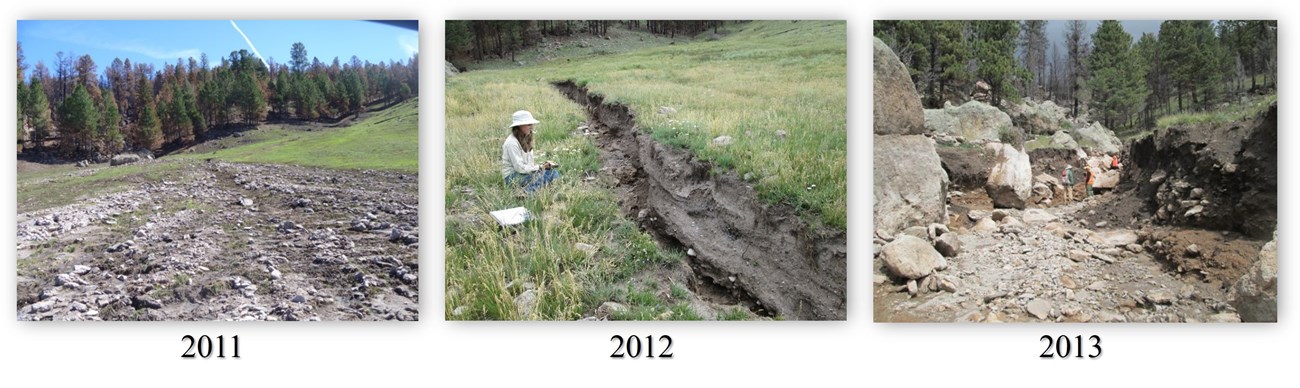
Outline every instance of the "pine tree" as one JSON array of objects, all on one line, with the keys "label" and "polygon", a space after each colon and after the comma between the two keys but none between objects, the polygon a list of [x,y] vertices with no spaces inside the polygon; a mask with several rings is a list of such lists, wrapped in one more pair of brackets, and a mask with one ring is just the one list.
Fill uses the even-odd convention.
[{"label": "pine tree", "polygon": [[1132,36],[1126,32],[1118,21],[1108,20],[1102,22],[1098,29],[1092,36],[1094,48],[1088,58],[1089,72],[1092,76],[1088,83],[1093,99],[1092,110],[1094,117],[1099,117],[1106,127],[1114,128],[1127,123],[1132,114],[1136,112],[1136,108],[1146,97],[1147,91],[1144,78],[1146,65],[1131,49]]},{"label": "pine tree", "polygon": [[184,87],[178,83],[173,83],[171,88],[172,92],[172,98],[168,106],[168,121],[173,130],[171,135],[168,140],[171,141],[183,141],[186,139],[193,139],[194,133],[191,119],[188,111],[188,107],[184,99],[182,90]]},{"label": "pine tree", "polygon": [[239,108],[243,120],[246,125],[250,125],[254,124],[261,119],[261,114],[266,106],[266,99],[259,85],[252,72],[242,72],[236,75],[236,79],[229,97],[233,105]]},{"label": "pine tree", "polygon": [[15,114],[17,123],[17,139],[18,149],[21,151],[26,132],[25,127],[25,115],[22,113],[28,110],[26,106],[28,99],[27,94],[28,90],[24,80],[24,72],[26,68],[25,59],[22,49],[22,44],[18,41],[17,50],[17,93],[16,95],[17,109]]},{"label": "pine tree", "polygon": [[105,90],[101,100],[100,115],[100,122],[98,134],[98,140],[100,152],[109,155],[117,153],[122,149],[123,137],[120,130],[121,119],[121,115],[114,97],[109,90]]},{"label": "pine tree", "polygon": [[204,135],[207,129],[207,124],[198,108],[196,99],[189,85],[186,85],[181,88],[181,95],[184,114],[189,121],[194,135],[196,139]]},{"label": "pine tree", "polygon": [[304,45],[300,42],[296,42],[291,45],[290,65],[292,70],[296,73],[300,73],[304,71],[307,65],[307,52]]},{"label": "pine tree", "polygon": [[28,102],[25,104],[26,110],[23,114],[26,118],[27,125],[31,128],[30,140],[34,142],[39,146],[50,134],[51,120],[50,105],[45,92],[44,84],[40,77],[33,75],[30,85],[29,91],[26,95]]},{"label": "pine tree", "polygon": [[1164,107],[1165,95],[1162,91],[1164,83],[1163,69],[1160,60],[1159,43],[1153,33],[1144,33],[1133,49],[1138,61],[1144,63],[1146,72],[1144,78],[1149,92],[1142,113],[1141,127],[1148,128],[1155,125],[1155,110],[1159,107]]},{"label": "pine tree", "polygon": [[1178,111],[1184,110],[1184,94],[1194,93],[1195,76],[1201,63],[1198,63],[1193,33],[1190,27],[1190,21],[1178,20],[1169,20],[1161,23],[1159,34],[1161,47],[1162,63],[1177,93]]},{"label": "pine tree", "polygon": [[991,101],[994,106],[999,105],[1004,98],[1014,102],[1020,99],[1019,93],[1013,86],[1014,80],[1027,78],[1027,72],[1016,66],[1014,62],[1015,46],[1015,39],[1019,32],[1019,26],[1016,21],[1006,20],[982,20],[971,22],[973,37],[972,45],[975,59],[979,65],[976,75],[990,84],[991,90]]},{"label": "pine tree", "polygon": [[66,155],[78,155],[90,148],[99,122],[98,112],[89,94],[81,84],[75,84],[72,93],[60,105],[58,110],[61,138],[61,147]]},{"label": "pine tree", "polygon": [[152,85],[148,78],[140,78],[138,89],[138,100],[136,104],[138,110],[137,127],[132,139],[132,146],[150,150],[155,150],[161,147],[163,139],[160,123],[155,110]]}]

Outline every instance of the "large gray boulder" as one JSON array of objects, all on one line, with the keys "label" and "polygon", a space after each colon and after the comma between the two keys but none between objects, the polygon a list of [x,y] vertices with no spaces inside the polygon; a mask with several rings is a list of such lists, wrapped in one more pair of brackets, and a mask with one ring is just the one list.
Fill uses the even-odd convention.
[{"label": "large gray boulder", "polygon": [[885,269],[894,276],[910,280],[922,278],[937,270],[941,270],[947,267],[947,262],[941,254],[925,240],[912,236],[902,235],[883,247],[881,256]]},{"label": "large gray boulder", "polygon": [[986,146],[994,151],[994,164],[985,186],[986,191],[991,198],[995,207],[1024,209],[1032,191],[1032,170],[1027,153],[1023,152],[1008,144],[992,143]]},{"label": "large gray boulder", "polygon": [[460,73],[458,68],[453,64],[449,61],[445,61],[445,74],[446,78],[450,78]]},{"label": "large gray boulder", "polygon": [[1235,307],[1242,321],[1247,322],[1277,322],[1277,257],[1276,234],[1275,230],[1273,239],[1261,249],[1259,260],[1251,266],[1243,276],[1234,284],[1229,292],[1230,303]]},{"label": "large gray boulder", "polygon": [[924,109],[924,120],[926,129],[938,133],[959,136],[969,141],[977,140],[994,141],[1000,141],[1002,133],[1010,130],[1013,125],[1010,116],[995,107],[982,102],[973,100],[956,107],[946,103],[943,109]]},{"label": "large gray boulder", "polygon": [[1099,122],[1095,122],[1090,125],[1082,127],[1074,130],[1073,136],[1082,148],[1086,149],[1095,153],[1115,154],[1120,152],[1121,142],[1112,131],[1106,128]]},{"label": "large gray boulder", "polygon": [[1109,170],[1096,175],[1093,187],[1097,189],[1112,189],[1117,188],[1121,175],[1119,170]]},{"label": "large gray boulder", "polygon": [[141,159],[139,155],[131,154],[120,154],[113,157],[110,162],[110,166],[115,166],[139,162]]},{"label": "large gray boulder", "polygon": [[919,135],[876,135],[874,139],[873,152],[874,169],[873,174],[873,218],[876,231],[893,235],[910,226],[926,226],[930,224],[946,222],[946,198],[949,181],[947,174],[943,169],[934,145],[930,139]]},{"label": "large gray boulder", "polygon": [[1061,129],[1061,123],[1066,121],[1067,117],[1066,109],[1057,105],[1050,100],[1039,103],[1027,99],[1011,108],[1010,115],[1014,123],[1026,131],[1033,134],[1052,134]]},{"label": "large gray boulder", "polygon": [[1051,145],[1053,148],[1072,149],[1078,149],[1079,145],[1070,134],[1064,131],[1056,131],[1051,138]]},{"label": "large gray boulder", "polygon": [[890,134],[922,134],[925,129],[920,98],[910,77],[908,70],[893,51],[877,37],[874,41],[873,102],[873,130],[875,134],[885,135]]}]

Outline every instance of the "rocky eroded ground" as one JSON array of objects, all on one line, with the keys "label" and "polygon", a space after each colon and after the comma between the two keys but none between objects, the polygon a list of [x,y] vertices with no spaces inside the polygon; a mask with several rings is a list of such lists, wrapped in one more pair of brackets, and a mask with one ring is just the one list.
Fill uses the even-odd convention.
[{"label": "rocky eroded ground", "polygon": [[[418,176],[392,172],[358,171],[181,160],[143,162],[159,166],[174,162],[175,172],[158,181],[133,184],[122,190],[43,210],[21,211],[17,216],[18,320],[418,320]],[[118,167],[101,164],[49,178],[46,182]]]},{"label": "rocky eroded ground", "polygon": [[[1086,221],[1091,207],[1116,200],[1111,193],[1064,206],[1044,209],[973,211],[967,216],[975,221],[973,227],[948,230],[946,226],[911,227],[894,236],[876,234],[875,320],[879,321],[962,322],[1239,322],[1241,317],[1230,303],[1227,288],[1254,262],[1264,244],[1233,233],[1148,226],[1137,230]],[[892,274],[899,262],[883,256],[894,254],[908,255],[906,243],[891,247],[898,240],[914,241],[919,249],[934,246],[953,257],[933,257],[943,269],[910,281]]]}]

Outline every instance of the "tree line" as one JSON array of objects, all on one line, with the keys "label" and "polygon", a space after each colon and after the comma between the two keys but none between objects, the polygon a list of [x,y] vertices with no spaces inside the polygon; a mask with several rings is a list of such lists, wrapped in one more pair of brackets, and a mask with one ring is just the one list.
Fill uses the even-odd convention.
[{"label": "tree line", "polygon": [[909,70],[926,107],[939,108],[947,101],[965,102],[977,81],[985,81],[990,87],[990,102],[1000,106],[1003,101],[1018,102],[1024,97],[1055,101],[1070,109],[1072,116],[1086,113],[1109,128],[1150,128],[1159,115],[1210,108],[1243,92],[1259,92],[1276,87],[1277,59],[1277,23],[1273,20],[1172,20],[1161,22],[1158,34],[1146,33],[1136,39],[1116,20],[1105,20],[1089,35],[1084,20],[1067,21],[1062,45],[1048,38],[1045,20],[920,21],[922,20],[876,21],[875,35],[892,46]]},{"label": "tree line", "polygon": [[414,55],[405,62],[371,63],[354,57],[344,64],[337,58],[328,64],[308,55],[304,44],[292,44],[289,64],[264,61],[245,50],[233,51],[218,64],[210,64],[206,54],[157,68],[153,65],[116,57],[101,73],[90,55],[73,56],[58,52],[52,70],[38,60],[28,75],[20,41],[18,47],[18,148],[47,149],[63,156],[81,158],[112,155],[125,150],[157,151],[169,146],[183,146],[202,140],[209,130],[253,125],[264,120],[337,120],[363,111],[369,104],[395,103],[415,95],[418,88],[418,58]]},{"label": "tree line", "polygon": [[515,60],[515,55],[518,51],[538,45],[545,36],[564,37],[583,34],[600,37],[607,37],[611,26],[618,24],[627,29],[638,30],[671,37],[679,35],[692,36],[711,29],[715,32],[725,22],[714,20],[687,20],[681,21],[645,20],[629,20],[625,21],[603,20],[450,20],[446,22],[446,57],[454,61],[470,60],[477,61],[493,58]]}]

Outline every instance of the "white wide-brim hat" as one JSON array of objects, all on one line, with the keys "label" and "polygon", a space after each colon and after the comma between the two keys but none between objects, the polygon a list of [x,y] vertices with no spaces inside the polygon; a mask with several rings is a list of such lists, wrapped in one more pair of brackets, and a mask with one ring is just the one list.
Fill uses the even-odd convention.
[{"label": "white wide-brim hat", "polygon": [[523,110],[515,112],[512,116],[512,123],[510,126],[511,128],[522,125],[537,124],[540,122],[534,118],[530,112]]}]

